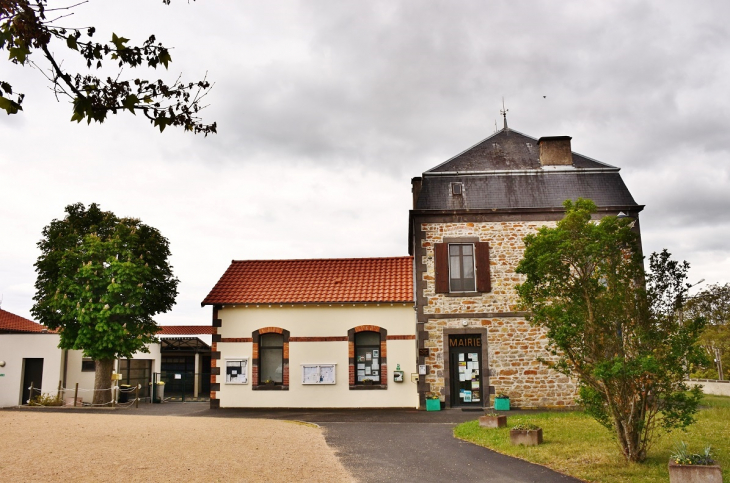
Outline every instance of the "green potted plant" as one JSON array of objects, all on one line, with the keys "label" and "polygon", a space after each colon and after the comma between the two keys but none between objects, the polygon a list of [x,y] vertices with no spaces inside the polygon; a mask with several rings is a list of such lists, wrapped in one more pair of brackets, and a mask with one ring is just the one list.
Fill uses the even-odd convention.
[{"label": "green potted plant", "polygon": [[509,396],[503,393],[499,393],[495,398],[494,405],[494,409],[497,410],[507,411],[510,410],[510,401]]},{"label": "green potted plant", "polygon": [[479,418],[479,423],[480,427],[491,428],[501,428],[506,426],[507,422],[507,416],[500,414],[492,410],[485,410],[485,415]]},{"label": "green potted plant", "polygon": [[674,453],[670,457],[670,461],[668,466],[670,483],[690,483],[694,482],[713,483],[722,483],[722,472],[720,466],[712,459],[711,447],[707,446],[702,454],[692,453],[688,450],[687,444],[682,441],[676,444]]},{"label": "green potted plant", "polygon": [[543,441],[542,428],[529,421],[521,421],[510,429],[510,440],[513,445],[519,445],[532,446],[541,444]]},{"label": "green potted plant", "polygon": [[271,379],[265,379],[262,384],[268,386],[273,386],[275,385],[275,381]]},{"label": "green potted plant", "polygon": [[438,392],[429,392],[426,396],[426,411],[441,411],[440,395]]},{"label": "green potted plant", "polygon": [[364,385],[373,385],[374,381],[374,380],[370,378],[366,378],[362,381]]}]

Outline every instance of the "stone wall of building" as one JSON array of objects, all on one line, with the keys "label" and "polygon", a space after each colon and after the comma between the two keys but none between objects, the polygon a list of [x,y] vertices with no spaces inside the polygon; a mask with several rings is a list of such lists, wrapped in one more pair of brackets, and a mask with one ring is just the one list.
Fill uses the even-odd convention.
[{"label": "stone wall of building", "polygon": [[[524,252],[523,238],[544,226],[554,227],[556,222],[529,222],[488,222],[422,223],[423,236],[421,243],[427,254],[420,261],[427,267],[423,275],[423,295],[427,301],[423,314],[434,315],[452,314],[452,318],[428,318],[424,326],[430,337],[422,343],[429,349],[429,356],[425,362],[431,369],[425,380],[435,392],[445,393],[444,337],[442,330],[469,327],[487,329],[489,382],[497,394],[508,394],[514,407],[559,407],[574,406],[578,388],[572,380],[549,369],[537,357],[547,360],[555,359],[547,350],[545,330],[533,327],[519,314],[518,299],[515,288],[524,278],[514,272]],[[444,242],[444,238],[476,237],[490,245],[491,292],[479,295],[459,297],[435,293],[434,244]],[[500,317],[484,317],[477,314],[505,313]],[[476,314],[472,317],[453,318],[453,314]]]},{"label": "stone wall of building", "polygon": [[467,327],[487,329],[489,384],[495,388],[495,393],[509,395],[512,406],[525,408],[534,407],[574,407],[577,390],[575,383],[569,378],[550,369],[536,359],[540,356],[547,360],[555,359],[546,349],[547,339],[543,329],[533,327],[522,317],[497,317],[485,319],[431,319],[424,325],[429,334],[429,339],[424,342],[424,346],[429,348],[430,356],[425,360],[431,371],[426,376],[426,382],[431,385],[431,390],[444,394],[445,376],[443,329],[459,329]]},{"label": "stone wall of building", "polygon": [[[534,233],[542,226],[554,227],[556,222],[489,222],[477,223],[464,222],[460,223],[423,223],[420,228],[424,233],[421,243],[426,250],[426,256],[420,261],[428,267],[422,278],[426,281],[423,295],[428,298],[428,303],[424,308],[424,314],[484,313],[517,311],[517,295],[513,287],[522,281],[523,277],[515,273],[516,266],[522,258],[524,247],[523,239],[526,235]],[[488,242],[490,246],[490,258],[492,291],[483,295],[470,297],[455,297],[435,293],[434,244],[441,243],[448,237],[478,237],[480,241]]]}]

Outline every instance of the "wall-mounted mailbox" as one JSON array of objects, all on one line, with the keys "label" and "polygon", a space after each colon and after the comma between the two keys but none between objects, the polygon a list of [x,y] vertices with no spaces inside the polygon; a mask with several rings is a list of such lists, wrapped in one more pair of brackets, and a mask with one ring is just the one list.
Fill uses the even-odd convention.
[{"label": "wall-mounted mailbox", "polygon": [[393,380],[394,382],[398,382],[400,383],[404,381],[404,371],[397,371],[397,370],[393,372]]}]

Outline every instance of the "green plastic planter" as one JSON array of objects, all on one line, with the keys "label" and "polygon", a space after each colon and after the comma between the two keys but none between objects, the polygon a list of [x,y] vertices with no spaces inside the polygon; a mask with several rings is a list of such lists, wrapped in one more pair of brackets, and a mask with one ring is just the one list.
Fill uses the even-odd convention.
[{"label": "green plastic planter", "polygon": [[438,399],[426,399],[426,410],[429,411],[440,411],[441,407],[440,400]]},{"label": "green plastic planter", "polygon": [[510,410],[510,402],[509,398],[503,398],[497,397],[494,401],[494,409],[497,410],[507,411]]}]

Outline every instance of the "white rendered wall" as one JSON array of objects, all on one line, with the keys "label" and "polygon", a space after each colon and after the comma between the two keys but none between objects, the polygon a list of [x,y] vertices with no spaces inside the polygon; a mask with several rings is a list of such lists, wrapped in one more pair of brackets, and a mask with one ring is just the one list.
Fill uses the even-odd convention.
[{"label": "white rendered wall", "polygon": [[688,385],[691,387],[701,384],[704,394],[724,396],[730,397],[730,381],[687,381]]},{"label": "white rendered wall", "polygon": [[57,394],[58,384],[62,377],[62,351],[58,348],[59,334],[43,333],[34,333],[32,334],[0,334],[0,361],[5,361],[5,366],[0,368],[0,407],[16,406],[20,404],[22,395],[23,358],[43,358],[43,376],[41,392]]},{"label": "white rendered wall", "polygon": [[[75,384],[79,383],[80,396],[86,401],[91,399],[89,391],[94,388],[95,371],[81,372],[83,355],[82,351],[69,350],[67,358],[68,359],[66,371],[66,384],[67,392],[65,397],[73,397],[73,392],[75,389]],[[159,372],[161,366],[160,343],[148,344],[149,353],[144,353],[138,352],[133,355],[132,359],[152,359],[152,372]],[[114,366],[114,370],[118,370],[118,360]]]},{"label": "white rendered wall", "polygon": [[[288,391],[274,390],[251,390],[252,342],[218,342],[217,349],[222,354],[218,365],[221,369],[221,375],[216,377],[221,389],[216,394],[221,407],[301,407],[308,408],[357,407],[418,407],[418,395],[415,382],[411,382],[410,374],[417,372],[415,340],[387,340],[388,389],[351,390],[349,386],[348,341],[289,342],[289,387]],[[290,337],[346,337],[349,329],[363,325],[374,325],[386,329],[389,336],[398,335],[415,336],[415,318],[412,304],[355,305],[351,304],[313,304],[309,306],[250,306],[226,307],[217,312],[223,326],[217,332],[224,338],[251,338],[253,331],[266,327],[277,327],[290,331]],[[302,385],[302,364],[336,364],[336,385]],[[248,384],[225,384],[225,359],[248,358]],[[399,364],[405,375],[403,383],[393,382],[393,372]]]}]

